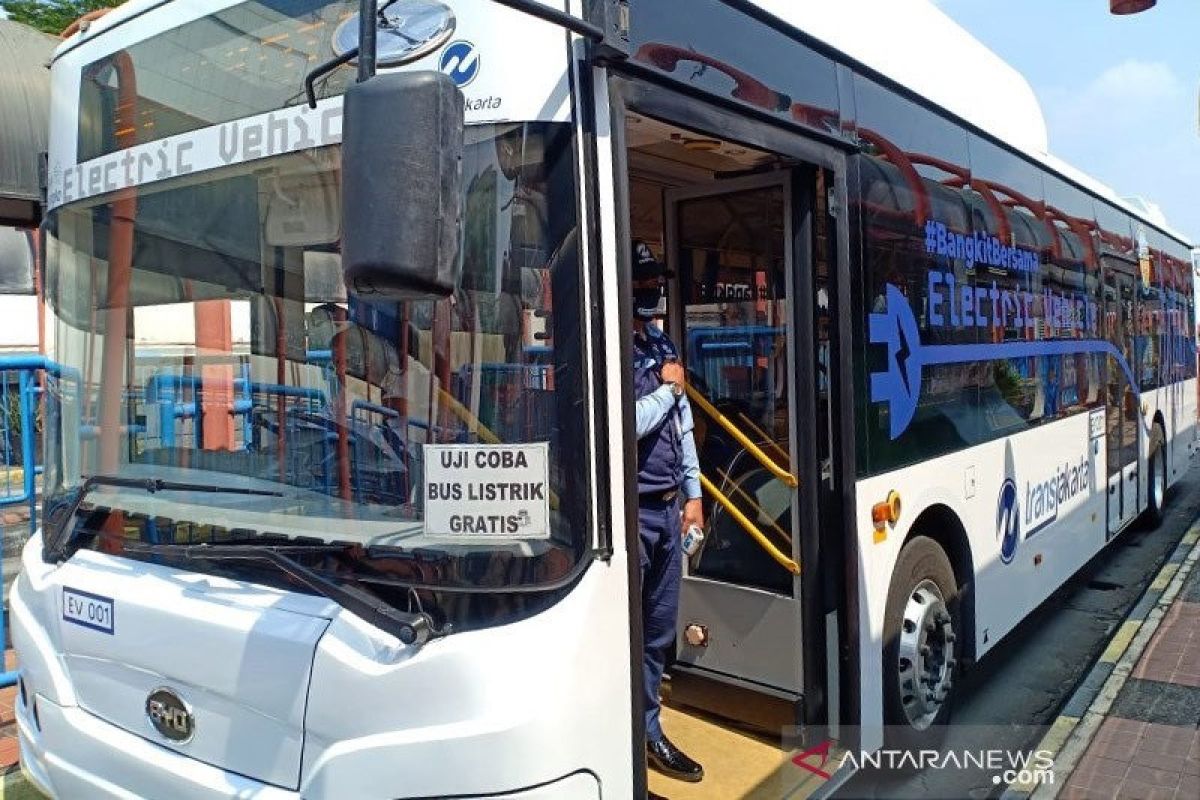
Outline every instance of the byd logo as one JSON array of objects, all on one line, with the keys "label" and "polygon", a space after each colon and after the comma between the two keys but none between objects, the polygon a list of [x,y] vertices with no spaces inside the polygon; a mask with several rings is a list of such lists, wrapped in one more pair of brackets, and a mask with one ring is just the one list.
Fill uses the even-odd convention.
[{"label": "byd logo", "polygon": [[145,711],[150,721],[157,731],[167,738],[177,742],[185,742],[190,739],[194,731],[194,717],[182,700],[171,689],[161,688],[151,693],[146,700]]}]

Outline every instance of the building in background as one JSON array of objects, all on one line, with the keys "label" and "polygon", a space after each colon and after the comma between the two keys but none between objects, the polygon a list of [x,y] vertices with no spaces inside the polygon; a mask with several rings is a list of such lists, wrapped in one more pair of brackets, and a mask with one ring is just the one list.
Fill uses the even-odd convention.
[{"label": "building in background", "polygon": [[39,353],[41,340],[40,305],[37,295],[37,229],[41,216],[41,182],[39,178],[39,161],[47,146],[49,95],[49,72],[47,65],[58,39],[11,20],[0,20],[0,354]]}]

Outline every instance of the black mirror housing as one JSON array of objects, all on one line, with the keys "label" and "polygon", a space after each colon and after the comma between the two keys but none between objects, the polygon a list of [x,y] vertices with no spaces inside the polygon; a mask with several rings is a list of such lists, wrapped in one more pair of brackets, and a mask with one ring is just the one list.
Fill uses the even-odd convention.
[{"label": "black mirror housing", "polygon": [[448,76],[435,70],[384,74],[350,86],[344,95],[342,161],[342,267],[347,288],[355,293],[400,299],[447,296],[457,288],[461,270],[459,255],[461,233],[464,102],[462,93]]}]

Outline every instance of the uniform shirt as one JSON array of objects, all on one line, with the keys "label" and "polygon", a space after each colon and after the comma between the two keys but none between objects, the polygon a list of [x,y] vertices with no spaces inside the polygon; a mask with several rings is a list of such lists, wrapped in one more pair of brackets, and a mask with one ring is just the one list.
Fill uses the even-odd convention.
[{"label": "uniform shirt", "polygon": [[678,360],[678,353],[672,342],[654,325],[646,324],[645,334],[635,333],[633,350],[634,356],[636,406],[635,411],[635,430],[639,446],[639,488],[644,487],[642,466],[647,459],[642,456],[655,456],[659,459],[678,462],[666,466],[678,471],[680,476],[678,486],[688,500],[702,497],[699,461],[693,434],[694,421],[687,395],[676,397],[671,387],[662,383],[659,374],[664,363],[671,358]]}]

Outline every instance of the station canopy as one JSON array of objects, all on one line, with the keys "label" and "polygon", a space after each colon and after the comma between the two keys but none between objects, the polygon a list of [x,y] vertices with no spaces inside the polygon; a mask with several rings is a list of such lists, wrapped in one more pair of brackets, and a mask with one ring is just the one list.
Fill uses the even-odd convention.
[{"label": "station canopy", "polygon": [[39,157],[47,148],[50,81],[47,65],[60,40],[22,24],[0,18],[0,225],[34,225],[40,220]]}]

